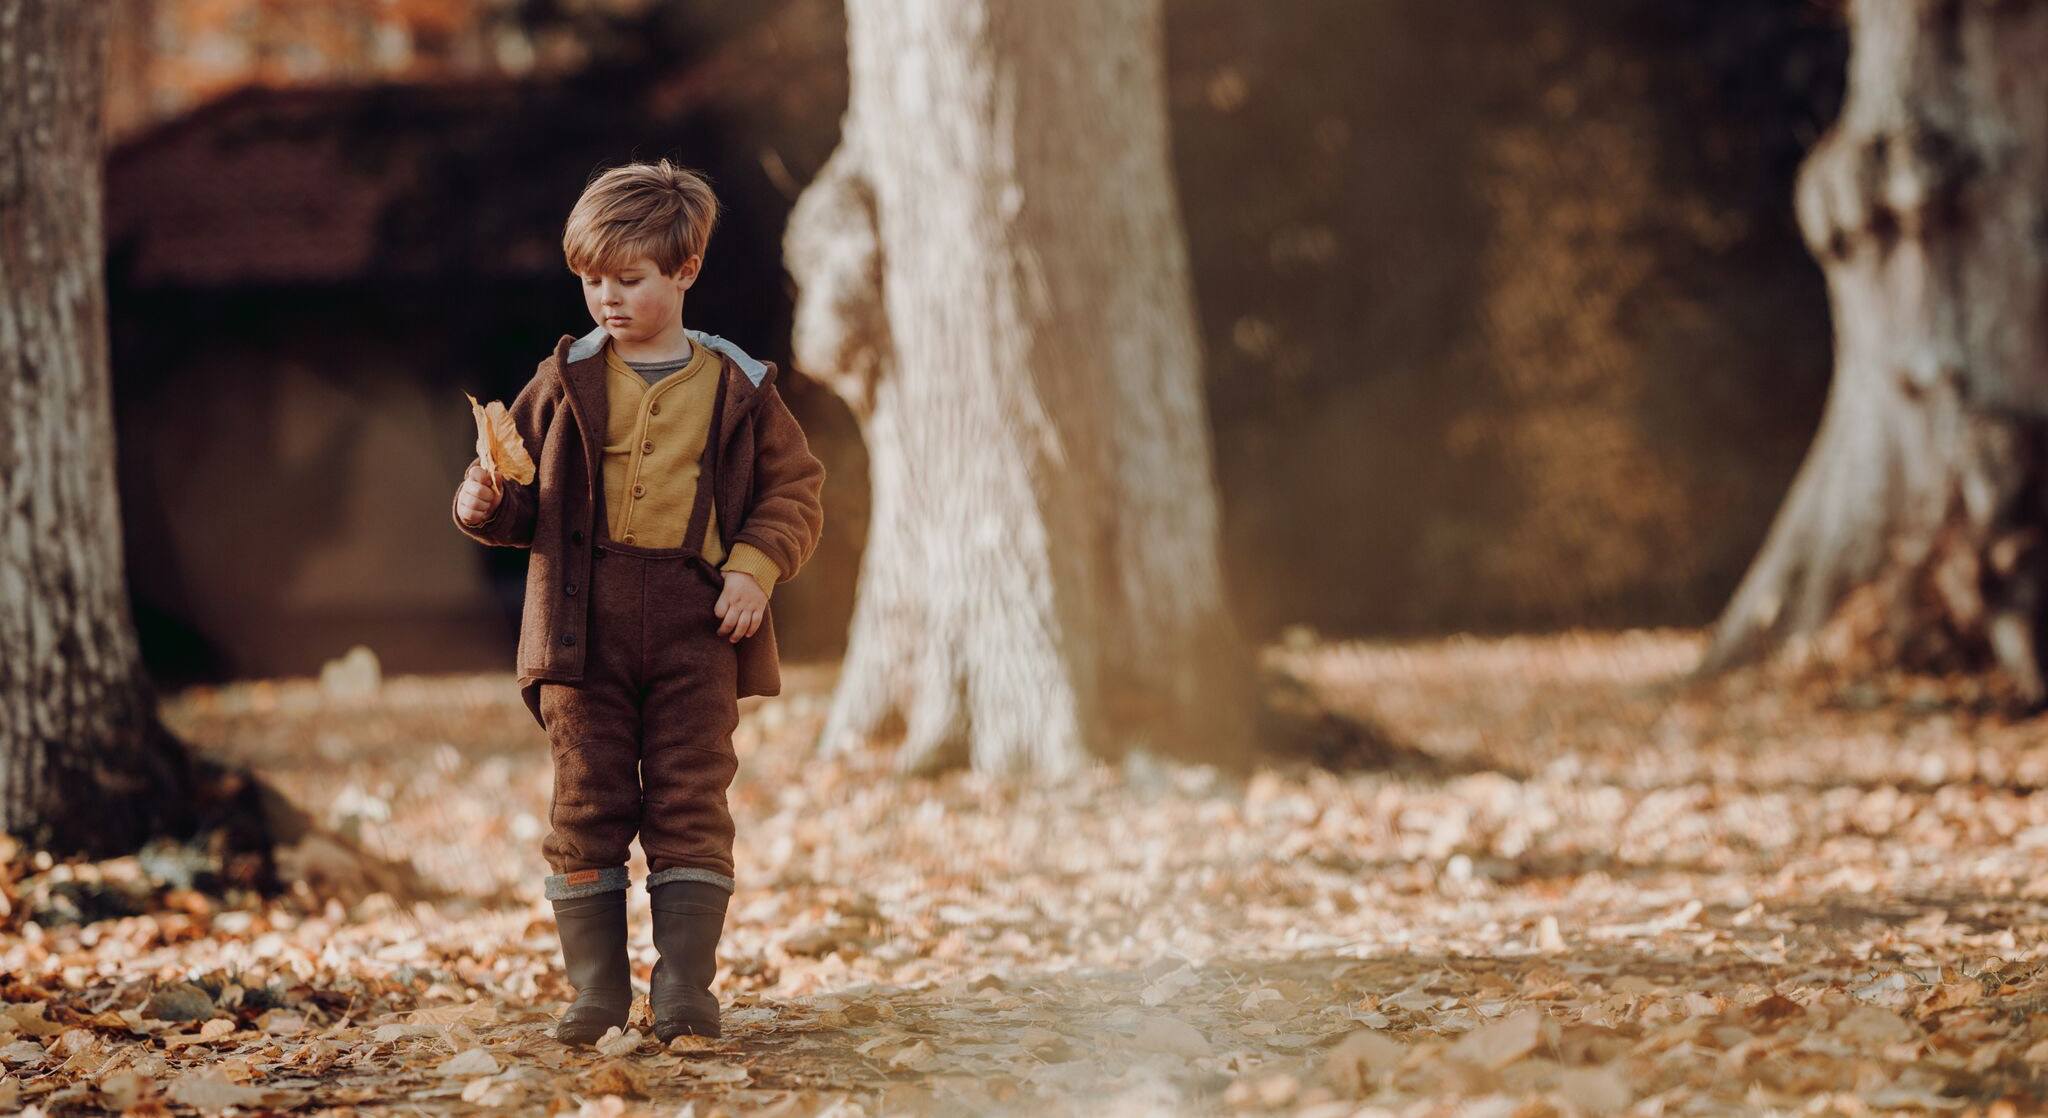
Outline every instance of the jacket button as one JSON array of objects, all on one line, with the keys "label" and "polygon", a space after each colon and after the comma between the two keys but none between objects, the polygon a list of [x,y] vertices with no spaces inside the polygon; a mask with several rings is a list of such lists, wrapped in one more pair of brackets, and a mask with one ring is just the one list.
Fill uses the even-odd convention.
[{"label": "jacket button", "polygon": [[575,635],[571,632],[562,633],[561,642],[564,646],[573,646],[575,643]]},{"label": "jacket button", "polygon": [[651,441],[643,441],[641,448],[643,452],[651,452],[653,449],[653,445]]},{"label": "jacket button", "polygon": [[573,529],[570,535],[571,542],[575,544],[579,544],[583,542],[584,535],[580,529]]},{"label": "jacket button", "polygon": [[577,587],[575,583],[572,582],[565,585],[565,594],[571,596],[575,595],[577,591]]}]

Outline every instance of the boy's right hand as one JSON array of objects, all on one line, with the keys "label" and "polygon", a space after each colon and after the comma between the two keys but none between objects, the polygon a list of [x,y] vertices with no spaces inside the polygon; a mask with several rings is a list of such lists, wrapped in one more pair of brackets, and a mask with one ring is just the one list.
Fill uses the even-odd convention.
[{"label": "boy's right hand", "polygon": [[473,464],[469,468],[457,495],[457,514],[465,524],[475,528],[493,515],[501,498],[500,494],[490,474],[479,464]]}]

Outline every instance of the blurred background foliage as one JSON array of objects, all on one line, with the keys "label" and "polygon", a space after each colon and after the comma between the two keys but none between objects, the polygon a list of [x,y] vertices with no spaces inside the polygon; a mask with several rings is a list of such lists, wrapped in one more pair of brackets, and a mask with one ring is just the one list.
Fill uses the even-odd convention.
[{"label": "blurred background foliage", "polygon": [[[1830,373],[1826,292],[1792,224],[1791,187],[1800,158],[1839,109],[1847,40],[1833,5],[1787,0],[1285,0],[1167,0],[1165,30],[1178,183],[1194,268],[1225,517],[1224,555],[1247,631],[1269,640],[1296,624],[1334,636],[1708,622],[1743,573],[1812,434]],[[727,208],[685,318],[786,365],[792,288],[780,265],[779,237],[795,195],[832,149],[847,94],[843,14],[832,0],[660,3],[643,0],[119,0],[110,76],[107,238],[122,487],[132,590],[150,669],[168,681],[308,672],[359,641],[399,672],[509,665],[524,556],[475,549],[446,520],[472,433],[463,392],[510,399],[557,337],[590,326],[558,250],[562,218],[592,171],[630,158],[668,155],[709,172]],[[786,652],[821,659],[841,650],[865,528],[865,454],[841,404],[797,375],[787,393],[831,472],[825,544],[804,576],[776,594]]]}]

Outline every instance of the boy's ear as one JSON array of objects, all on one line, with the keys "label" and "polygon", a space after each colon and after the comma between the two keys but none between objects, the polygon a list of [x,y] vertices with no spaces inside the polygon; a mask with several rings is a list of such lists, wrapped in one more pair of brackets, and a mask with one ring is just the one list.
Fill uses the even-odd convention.
[{"label": "boy's ear", "polygon": [[692,285],[700,272],[702,263],[702,253],[693,255],[684,262],[679,270],[685,289]]}]

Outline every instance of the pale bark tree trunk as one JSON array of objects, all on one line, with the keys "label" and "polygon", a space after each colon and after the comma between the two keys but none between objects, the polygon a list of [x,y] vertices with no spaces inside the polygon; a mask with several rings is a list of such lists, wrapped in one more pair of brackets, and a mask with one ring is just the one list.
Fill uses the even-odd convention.
[{"label": "pale bark tree trunk", "polygon": [[1186,246],[1169,159],[1159,0],[851,0],[847,7],[852,90],[839,148],[797,204],[784,244],[799,289],[795,343],[799,367],[833,385],[860,419],[870,456],[874,508],[847,655],[821,745],[841,749],[900,727],[904,766],[921,770],[969,761],[980,770],[1060,773],[1133,747],[1205,757],[1249,750],[1251,666],[1227,611],[1218,551],[1218,514]]},{"label": "pale bark tree trunk", "polygon": [[66,0],[0,0],[0,827],[37,848],[67,855],[127,852],[154,835],[189,834],[204,816],[219,815],[222,782],[198,775],[181,744],[161,726],[127,605],[116,485],[101,240],[101,109],[107,9],[103,3]]},{"label": "pale bark tree trunk", "polygon": [[1843,116],[1807,158],[1795,191],[1801,228],[1826,275],[1835,325],[1836,372],[1822,427],[1757,560],[1723,614],[1704,666],[1715,670],[1788,645],[1804,655],[1871,655],[1906,666],[1998,664],[2028,701],[2041,701],[2044,553],[2043,419],[2048,416],[2048,65],[2048,1],[1855,0],[1848,9],[1853,43]]}]

